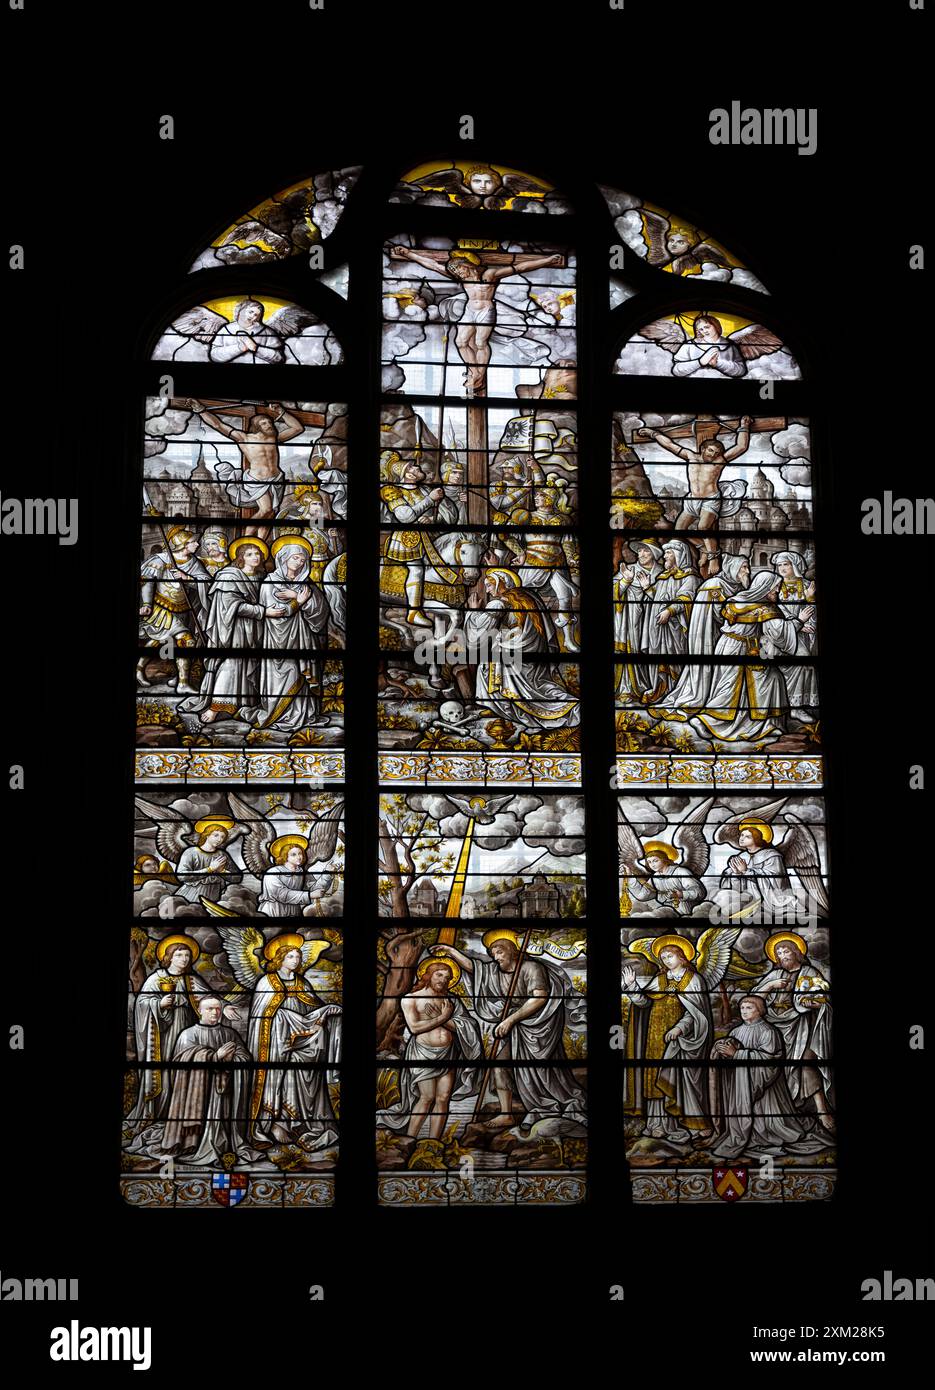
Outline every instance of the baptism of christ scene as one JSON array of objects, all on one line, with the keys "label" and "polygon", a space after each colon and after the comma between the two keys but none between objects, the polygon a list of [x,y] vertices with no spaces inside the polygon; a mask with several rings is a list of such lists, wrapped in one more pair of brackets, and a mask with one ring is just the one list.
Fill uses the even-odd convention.
[{"label": "baptism of christ scene", "polygon": [[586,1155],[586,935],[580,927],[534,929],[530,927],[383,929],[378,943],[377,1014],[377,1153],[381,1201],[388,1205],[518,1202],[555,1205],[583,1199]]}]

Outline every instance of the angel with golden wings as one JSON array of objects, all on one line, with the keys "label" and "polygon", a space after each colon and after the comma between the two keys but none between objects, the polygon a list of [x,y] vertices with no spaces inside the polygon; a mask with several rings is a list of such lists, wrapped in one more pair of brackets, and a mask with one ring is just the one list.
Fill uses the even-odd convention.
[{"label": "angel with golden wings", "polygon": [[626,948],[629,953],[643,955],[657,970],[649,980],[639,978],[633,965],[624,964],[621,977],[623,998],[631,1007],[627,1008],[626,1057],[651,1065],[626,1067],[625,1113],[643,1118],[645,1136],[677,1145],[710,1139],[714,1133],[708,1096],[706,1060],[715,1035],[710,998],[732,965],[733,948],[741,932],[741,928],[708,928],[695,943],[684,935],[665,935],[630,941]]},{"label": "angel with golden wings", "polygon": [[267,942],[259,929],[218,926],[237,983],[251,992],[248,1046],[256,1064],[249,1105],[250,1141],[261,1148],[292,1146],[306,1153],[321,1151],[337,1143],[337,1124],[329,1089],[329,1069],[339,1061],[341,1034],[341,1008],[337,1003],[323,1001],[304,977],[306,972],[337,947],[337,939],[308,939],[297,933],[282,934]]}]

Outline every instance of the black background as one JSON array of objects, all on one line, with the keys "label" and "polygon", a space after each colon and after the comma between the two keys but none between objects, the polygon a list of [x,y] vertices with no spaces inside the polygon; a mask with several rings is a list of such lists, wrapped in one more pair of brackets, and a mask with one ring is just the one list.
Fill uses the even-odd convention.
[{"label": "black background", "polygon": [[[628,6],[625,11],[506,4],[462,11],[435,6],[219,11],[207,27],[179,6],[141,7],[135,17],[44,18],[38,5],[3,20],[23,89],[7,98],[7,241],[26,245],[26,270],[6,276],[3,495],[81,497],[79,545],[69,549],[48,538],[3,537],[7,647],[2,668],[6,762],[26,765],[26,791],[5,794],[6,1025],[26,1025],[25,1052],[3,1052],[3,1277],[79,1277],[78,1305],[5,1305],[0,1325],[28,1366],[45,1364],[48,1328],[59,1323],[153,1325],[155,1372],[211,1351],[222,1365],[269,1367],[269,1320],[281,1312],[300,1336],[340,1309],[391,1335],[396,1354],[422,1337],[426,1318],[490,1317],[493,1338],[514,1337],[516,1372],[534,1369],[518,1320],[525,1311],[570,1348],[595,1313],[621,1335],[619,1369],[680,1357],[664,1326],[674,1311],[717,1339],[717,1365],[744,1370],[752,1325],[886,1323],[886,1342],[823,1344],[884,1347],[897,1363],[925,1324],[920,1305],[860,1302],[863,1279],[933,1274],[927,1160],[932,1063],[908,1046],[909,1025],[929,1022],[929,795],[908,790],[909,768],[929,753],[930,538],[863,536],[859,502],[888,488],[913,498],[929,492],[924,274],[908,270],[908,245],[925,240],[917,175],[925,97],[921,50],[928,17],[895,4],[857,35],[817,31],[814,7],[786,4],[751,30],[750,9]],[[340,1205],[323,1212],[159,1215],[125,1209],[116,1187],[129,909],[127,881],[139,396],[150,375],[136,363],[173,307],[193,255],[240,212],[311,171],[362,163],[373,188],[419,162],[466,154],[550,176],[600,212],[594,181],[632,190],[709,230],[762,276],[772,293],[762,316],[785,329],[809,376],[804,392],[822,472],[816,538],[822,599],[822,712],[828,750],[840,1179],[831,1204],[634,1209],[622,1160],[618,1073],[599,1041],[613,1019],[616,973],[612,829],[599,825],[589,859],[591,961],[606,963],[591,1013],[592,1199],[576,1210],[380,1211],[373,1198],[368,1021],[374,916],[353,887],[344,930],[364,945],[348,965],[348,1035],[341,1106],[364,1117],[344,1130]],[[745,106],[818,107],[818,152],[710,145],[708,111],[735,98]],[[594,536],[589,646],[611,630],[599,579],[610,545],[596,484],[585,522]],[[351,630],[348,693],[362,720],[372,719],[373,675]],[[591,762],[609,763],[611,699],[595,694],[587,708]],[[368,507],[372,455],[358,433],[351,456],[351,506]],[[372,840],[370,797],[351,806],[348,861]],[[351,550],[351,601],[362,614],[375,560]],[[337,399],[354,399],[376,362],[358,356]],[[458,118],[474,115],[475,142],[458,140]],[[326,268],[343,260],[337,236],[324,243]],[[158,139],[162,114],[175,117],[175,140]],[[382,235],[355,222],[354,248]],[[326,1304],[308,1304],[307,1288],[324,1284]],[[607,467],[601,440],[587,466]],[[624,1285],[625,1302],[609,1304],[610,1286]],[[582,341],[596,365],[603,344]],[[364,292],[352,279],[351,314]]]}]

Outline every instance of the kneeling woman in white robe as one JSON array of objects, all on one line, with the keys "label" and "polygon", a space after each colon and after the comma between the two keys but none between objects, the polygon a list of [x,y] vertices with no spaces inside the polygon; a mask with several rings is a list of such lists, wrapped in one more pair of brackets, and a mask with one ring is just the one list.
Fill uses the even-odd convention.
[{"label": "kneeling woman in white robe", "polygon": [[828,1146],[828,1141],[812,1134],[813,1120],[799,1118],[784,1075],[782,1041],[778,1030],[765,1020],[767,1004],[763,996],[749,995],[740,1001],[742,1022],[712,1048],[712,1055],[741,1065],[719,1068],[717,1072],[718,1092],[717,1112],[720,1136],[711,1146],[712,1153],[721,1158],[738,1158],[743,1156],[812,1154]]},{"label": "kneeling woman in white robe", "polygon": [[476,698],[478,703],[516,724],[530,729],[567,728],[578,724],[580,715],[578,699],[549,675],[549,666],[524,660],[525,654],[548,652],[555,634],[549,613],[530,592],[521,586],[516,572],[504,567],[489,569],[485,577],[486,601],[482,610],[474,606],[480,601],[472,595],[464,614],[464,630],[469,643],[492,652],[495,659],[477,663]]}]

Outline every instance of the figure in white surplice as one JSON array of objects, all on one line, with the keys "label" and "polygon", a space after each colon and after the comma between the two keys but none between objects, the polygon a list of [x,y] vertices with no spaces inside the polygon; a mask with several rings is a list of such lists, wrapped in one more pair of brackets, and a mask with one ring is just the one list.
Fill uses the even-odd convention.
[{"label": "figure in white surplice", "polygon": [[253,1162],[262,1155],[247,1142],[245,1113],[250,1073],[243,1068],[252,1061],[240,1033],[222,1022],[223,1000],[209,994],[200,1001],[198,1022],[185,1029],[176,1042],[172,1060],[179,1063],[198,1064],[173,1070],[171,1097],[160,1143],[160,1152],[178,1157],[185,1165],[218,1167],[230,1153],[243,1162]]}]

